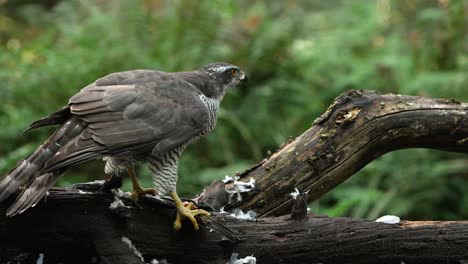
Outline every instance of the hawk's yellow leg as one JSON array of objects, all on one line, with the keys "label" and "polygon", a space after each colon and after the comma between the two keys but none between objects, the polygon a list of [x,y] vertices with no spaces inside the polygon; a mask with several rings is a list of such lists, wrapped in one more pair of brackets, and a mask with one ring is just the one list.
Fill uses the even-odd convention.
[{"label": "hawk's yellow leg", "polygon": [[156,190],[153,188],[148,188],[143,189],[140,185],[136,176],[136,174],[133,168],[128,168],[127,171],[131,179],[132,183],[132,196],[133,200],[138,201],[141,196],[145,194],[150,194],[154,195],[156,194]]},{"label": "hawk's yellow leg", "polygon": [[173,228],[177,231],[181,229],[182,227],[182,219],[187,218],[191,221],[193,225],[195,230],[198,230],[199,228],[197,221],[194,216],[199,215],[210,216],[210,214],[206,211],[202,209],[196,209],[195,205],[191,202],[184,204],[179,197],[175,191],[170,193],[176,205],[177,209],[177,213],[176,218],[174,222]]}]

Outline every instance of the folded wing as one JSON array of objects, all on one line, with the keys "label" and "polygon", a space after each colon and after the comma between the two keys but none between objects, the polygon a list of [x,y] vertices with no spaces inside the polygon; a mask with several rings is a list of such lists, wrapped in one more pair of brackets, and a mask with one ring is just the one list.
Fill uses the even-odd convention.
[{"label": "folded wing", "polygon": [[141,77],[135,79],[123,78],[120,73],[105,77],[86,87],[82,91],[71,98],[69,104],[71,114],[80,117],[87,125],[86,129],[77,137],[73,139],[61,148],[59,152],[46,163],[45,171],[51,171],[106,155],[148,155],[155,151],[162,153],[184,144],[191,139],[201,133],[208,120],[208,110],[199,97],[199,92],[192,86],[174,76],[161,72],[140,70],[131,74]]}]

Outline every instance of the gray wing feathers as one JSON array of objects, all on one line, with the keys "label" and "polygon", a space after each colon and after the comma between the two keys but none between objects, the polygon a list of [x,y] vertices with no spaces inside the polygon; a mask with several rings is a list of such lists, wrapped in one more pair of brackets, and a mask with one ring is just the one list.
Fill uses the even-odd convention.
[{"label": "gray wing feathers", "polygon": [[[71,113],[79,117],[87,123],[86,131],[78,138],[69,143],[56,155],[47,162],[45,169],[49,172],[67,166],[79,163],[105,155],[141,149],[152,149],[158,144],[157,152],[163,153],[183,144],[201,132],[208,117],[207,109],[198,97],[198,93],[191,87],[175,80],[163,81],[158,79],[160,75],[151,77],[156,81],[147,83],[123,85],[97,86],[97,82],[86,87],[79,93],[70,99],[70,107]],[[146,70],[140,74],[149,74]],[[108,80],[100,83],[112,83]]]},{"label": "gray wing feathers", "polygon": [[70,118],[70,114],[71,115],[69,106],[67,105],[61,109],[43,118],[32,123],[24,132],[40,127],[52,125],[61,124],[63,123]]},{"label": "gray wing feathers", "polygon": [[123,112],[121,111],[118,111],[114,112],[106,112],[94,114],[89,114],[81,118],[87,123],[90,124],[97,124],[110,123],[110,121],[118,121],[122,119]]},{"label": "gray wing feathers", "polygon": [[[207,108],[199,99],[197,91],[192,87],[183,82],[167,77],[163,80],[156,74],[151,82],[137,84],[101,86],[98,90],[95,85],[114,83],[109,80],[96,82],[96,84],[86,87],[81,92],[70,99],[72,113],[78,115],[87,122],[90,133],[96,142],[103,145],[111,152],[125,151],[130,148],[135,148],[135,145],[148,144],[152,142],[153,146],[159,143],[158,151],[167,151],[186,142],[201,132],[208,118]],[[111,78],[119,79],[120,73]],[[148,74],[147,70],[138,74]]]},{"label": "gray wing feathers", "polygon": [[146,82],[150,79],[158,78],[159,76],[167,73],[155,70],[132,70],[130,71],[126,71],[113,73],[99,79],[94,83],[98,86],[123,85],[121,84],[134,84],[140,82]]},{"label": "gray wing feathers", "polygon": [[58,169],[72,165],[81,163],[90,160],[97,158],[100,154],[103,147],[94,141],[91,134],[88,129],[84,129],[79,135],[70,140],[60,148],[58,152],[45,163],[43,170],[46,172],[51,172]]},{"label": "gray wing feathers", "polygon": [[144,123],[140,121],[130,121],[128,122],[112,122],[111,126],[96,128],[92,128],[93,132],[94,132],[93,139],[101,144],[114,148],[118,148],[128,146],[135,144],[140,144],[154,140],[153,130],[148,126]]},{"label": "gray wing feathers", "polygon": [[[125,118],[125,111],[128,112],[127,108],[131,108],[139,96],[143,95],[136,90],[134,85],[116,85],[114,86],[106,86],[100,91],[94,91],[90,86],[91,92],[86,89],[82,91],[80,96],[75,96],[70,99],[72,113],[78,115],[87,121],[93,139],[100,144],[104,145],[108,148],[119,148],[125,146],[146,142],[152,138],[152,130],[141,120],[139,115],[135,116],[131,119]],[[96,100],[96,93],[99,93],[99,100]],[[92,93],[89,97],[85,94]]]},{"label": "gray wing feathers", "polygon": [[191,127],[180,127],[179,131],[175,131],[171,135],[159,141],[153,149],[152,151],[152,155],[159,155],[170,151],[188,142],[194,138],[200,135],[202,129],[197,129],[195,130]]}]

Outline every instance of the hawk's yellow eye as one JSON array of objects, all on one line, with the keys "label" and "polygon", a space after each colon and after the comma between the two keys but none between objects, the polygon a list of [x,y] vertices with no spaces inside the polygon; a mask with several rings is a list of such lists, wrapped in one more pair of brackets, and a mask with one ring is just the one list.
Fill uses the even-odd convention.
[{"label": "hawk's yellow eye", "polygon": [[231,72],[232,76],[236,76],[238,74],[238,70],[236,69],[231,69]]}]

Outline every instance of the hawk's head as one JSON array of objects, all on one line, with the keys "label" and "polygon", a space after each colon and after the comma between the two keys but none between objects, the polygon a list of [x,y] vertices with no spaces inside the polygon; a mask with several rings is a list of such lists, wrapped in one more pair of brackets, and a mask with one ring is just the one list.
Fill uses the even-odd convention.
[{"label": "hawk's head", "polygon": [[235,86],[241,82],[247,81],[247,77],[243,71],[237,66],[227,63],[221,62],[213,63],[206,65],[201,70],[208,75],[220,84],[223,93],[225,93],[228,88]]}]

